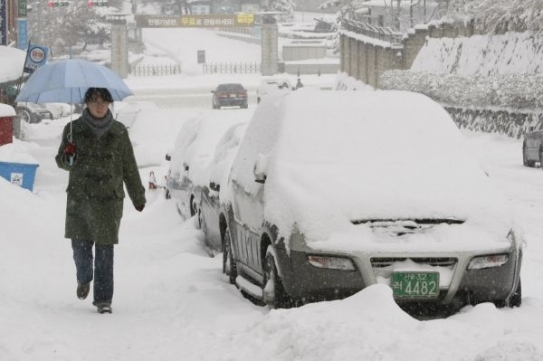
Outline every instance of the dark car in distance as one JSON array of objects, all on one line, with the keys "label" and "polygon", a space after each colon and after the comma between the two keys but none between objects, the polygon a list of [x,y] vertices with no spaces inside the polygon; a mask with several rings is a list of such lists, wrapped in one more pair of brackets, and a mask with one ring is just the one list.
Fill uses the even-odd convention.
[{"label": "dark car in distance", "polygon": [[219,109],[223,107],[239,106],[241,108],[248,108],[248,102],[247,91],[242,84],[236,83],[227,83],[225,84],[219,84],[215,90],[211,91],[213,94],[212,101],[212,105],[213,109]]}]

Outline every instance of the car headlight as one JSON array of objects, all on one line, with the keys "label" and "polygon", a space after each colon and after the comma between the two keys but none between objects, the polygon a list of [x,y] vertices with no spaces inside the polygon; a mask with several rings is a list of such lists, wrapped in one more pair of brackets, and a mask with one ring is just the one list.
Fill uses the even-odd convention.
[{"label": "car headlight", "polygon": [[468,265],[468,269],[472,270],[496,267],[500,267],[508,261],[509,254],[496,254],[494,255],[489,255],[479,256],[472,259]]},{"label": "car headlight", "polygon": [[348,271],[354,271],[355,269],[354,265],[351,260],[347,258],[330,256],[314,255],[308,255],[308,260],[311,265],[315,267],[320,268],[334,269]]}]

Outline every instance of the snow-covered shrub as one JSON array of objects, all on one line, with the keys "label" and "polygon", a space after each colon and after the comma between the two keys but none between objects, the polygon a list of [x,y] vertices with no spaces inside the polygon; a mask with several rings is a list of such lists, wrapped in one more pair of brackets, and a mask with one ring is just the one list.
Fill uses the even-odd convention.
[{"label": "snow-covered shrub", "polygon": [[534,109],[543,107],[543,75],[516,74],[493,76],[462,75],[452,74],[435,74],[431,73],[397,70],[392,70],[384,73],[380,78],[380,84],[382,89],[396,89],[413,91],[422,93],[443,104],[467,107],[471,106],[482,107],[494,107],[520,109]]}]

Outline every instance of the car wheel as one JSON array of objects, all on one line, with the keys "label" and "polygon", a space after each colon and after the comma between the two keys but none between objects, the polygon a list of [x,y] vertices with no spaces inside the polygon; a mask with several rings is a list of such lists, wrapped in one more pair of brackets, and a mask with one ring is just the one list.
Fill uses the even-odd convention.
[{"label": "car wheel", "polygon": [[523,147],[523,162],[524,166],[530,167],[534,167],[535,165],[535,161],[531,160],[528,159],[526,148],[526,144],[524,142]]},{"label": "car wheel", "polygon": [[204,237],[206,236],[207,232],[207,226],[205,222],[205,218],[203,216],[201,209],[200,209],[198,213],[198,223],[199,227],[202,231],[204,233]]},{"label": "car wheel", "polygon": [[219,109],[219,107],[214,104],[212,104],[212,108],[215,109]]},{"label": "car wheel", "polygon": [[543,147],[540,147],[539,152],[539,158],[540,164],[540,168],[543,169]]},{"label": "car wheel", "polygon": [[272,247],[268,245],[268,248],[264,265],[263,299],[265,303],[274,308],[287,308],[292,306],[293,302],[286,292],[283,285],[282,281],[279,276],[276,266],[275,258],[273,254]]},{"label": "car wheel", "polygon": [[191,197],[190,206],[190,213],[191,217],[195,216],[197,214],[198,208],[196,204],[194,196]]},{"label": "car wheel", "polygon": [[241,108],[246,109],[248,108],[248,104],[246,103],[245,103],[241,105]]},{"label": "car wheel", "polygon": [[171,199],[171,196],[169,191],[166,187],[164,193],[165,199]]},{"label": "car wheel", "polygon": [[257,104],[259,104],[261,100],[261,99],[259,96],[257,99]]},{"label": "car wheel", "polygon": [[519,279],[519,283],[515,292],[509,301],[509,307],[520,307],[522,303],[522,297],[521,282]]},{"label": "car wheel", "polygon": [[231,238],[229,228],[226,228],[224,235],[223,252],[223,273],[227,275],[231,284],[235,284],[235,280],[237,276],[237,267],[233,256]]},{"label": "car wheel", "polygon": [[30,124],[35,122],[31,112],[26,108],[18,108],[17,110],[17,114],[20,120]]}]

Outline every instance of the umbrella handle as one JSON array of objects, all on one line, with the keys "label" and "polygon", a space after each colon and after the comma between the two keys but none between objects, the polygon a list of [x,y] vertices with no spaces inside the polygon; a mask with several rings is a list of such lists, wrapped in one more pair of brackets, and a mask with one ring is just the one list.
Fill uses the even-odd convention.
[{"label": "umbrella handle", "polygon": [[[73,144],[73,138],[72,127],[73,121],[71,121],[70,124],[70,130],[67,136],[67,138],[68,142]],[[74,161],[74,155],[70,155],[68,161],[70,166],[72,166]]]}]

